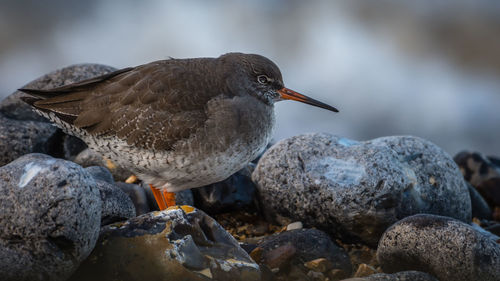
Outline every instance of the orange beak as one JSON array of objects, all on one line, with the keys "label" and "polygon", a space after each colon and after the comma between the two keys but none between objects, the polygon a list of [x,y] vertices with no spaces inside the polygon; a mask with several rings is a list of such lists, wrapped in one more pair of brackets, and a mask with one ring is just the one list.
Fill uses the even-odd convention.
[{"label": "orange beak", "polygon": [[283,88],[277,91],[280,95],[282,99],[299,101],[304,103],[318,107],[329,110],[335,112],[339,112],[336,108],[316,100],[289,89],[285,87],[283,87]]}]

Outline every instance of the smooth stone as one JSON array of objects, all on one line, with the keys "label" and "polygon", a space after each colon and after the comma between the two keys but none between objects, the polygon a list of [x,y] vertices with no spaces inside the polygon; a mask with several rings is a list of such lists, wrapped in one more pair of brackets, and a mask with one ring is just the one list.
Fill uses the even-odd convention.
[{"label": "smooth stone", "polygon": [[468,183],[467,184],[467,185],[471,201],[472,218],[484,219],[488,220],[492,218],[492,211],[487,202],[486,201],[477,190],[477,189]]},{"label": "smooth stone", "polygon": [[214,220],[203,212],[190,206],[171,207],[161,212],[153,212],[122,222],[103,227],[96,247],[90,256],[69,280],[73,281],[80,280],[190,280],[261,280],[259,266],[255,264],[244,250],[240,248],[236,240],[228,233]]},{"label": "smooth stone", "polygon": [[194,205],[209,214],[217,214],[237,210],[248,209],[252,209],[255,198],[256,189],[254,184],[251,179],[251,174],[256,164],[250,163],[244,168],[232,175],[226,180],[202,187],[193,189]]},{"label": "smooth stone", "polygon": [[385,137],[363,142],[359,142],[323,133],[317,133],[297,136],[280,141],[266,152],[259,162],[252,176],[258,188],[261,204],[268,219],[276,220],[277,215],[301,221],[307,226],[314,226],[348,242],[361,240],[373,246],[377,243],[382,234],[389,226],[402,218],[418,213],[429,213],[450,216],[467,222],[471,221],[471,203],[466,184],[457,166],[449,155],[432,143],[420,138],[408,136]]},{"label": "smooth stone", "polygon": [[331,268],[340,269],[344,271],[348,277],[352,272],[352,265],[348,255],[343,249],[335,244],[326,233],[316,229],[301,229],[282,232],[271,236],[266,237],[259,242],[257,247],[252,251],[251,256],[260,264],[266,265],[269,269],[280,268],[280,274],[290,274],[290,272],[282,272],[282,270],[299,265],[303,266],[304,261],[309,261],[321,258],[325,259],[331,263]]},{"label": "smooth stone", "polygon": [[392,226],[386,231],[380,241],[377,251],[377,257],[384,272],[389,273],[408,270],[416,270],[426,272],[443,281],[448,280],[480,280],[484,281],[495,280],[500,280],[500,245],[486,235],[469,225],[457,220],[447,217],[424,214],[420,214],[405,218]]},{"label": "smooth stone", "polygon": [[65,280],[91,252],[99,235],[102,205],[99,192],[93,177],[81,167],[71,162],[55,158],[42,154],[28,154],[0,168],[0,275],[2,280]]},{"label": "smooth stone", "polygon": [[424,272],[414,271],[401,271],[403,272],[392,273],[394,274],[379,273],[364,277],[360,277],[345,279],[342,281],[440,281],[431,275]]},{"label": "smooth stone", "polygon": [[294,222],[287,225],[286,230],[288,231],[292,230],[301,229],[303,228],[303,226],[302,222],[298,221],[296,222]]},{"label": "smooth stone", "polygon": [[36,121],[22,121],[6,118],[0,114],[0,166],[5,165],[26,154],[33,153],[45,153],[49,152],[53,143],[52,137],[56,133],[57,128],[48,123]]}]

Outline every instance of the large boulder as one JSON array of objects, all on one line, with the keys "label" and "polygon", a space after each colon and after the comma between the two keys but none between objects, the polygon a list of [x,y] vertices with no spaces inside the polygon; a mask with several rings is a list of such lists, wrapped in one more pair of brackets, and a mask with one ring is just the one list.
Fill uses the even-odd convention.
[{"label": "large boulder", "polygon": [[358,238],[374,246],[386,228],[404,217],[419,213],[429,213],[453,217],[466,222],[471,221],[471,202],[466,184],[458,168],[450,156],[434,144],[420,138],[408,136],[385,137],[363,142],[354,141],[324,133],[318,133],[297,136],[280,141],[266,152],[260,160],[253,174],[253,179],[257,185],[262,205],[267,216],[274,218],[281,216],[288,217],[322,229],[341,238]]},{"label": "large boulder", "polygon": [[0,275],[2,280],[65,280],[91,252],[98,238],[101,219],[101,201],[99,191],[96,187],[96,182],[91,175],[78,165],[68,161],[57,159],[41,154],[28,154],[7,165],[0,167]]}]

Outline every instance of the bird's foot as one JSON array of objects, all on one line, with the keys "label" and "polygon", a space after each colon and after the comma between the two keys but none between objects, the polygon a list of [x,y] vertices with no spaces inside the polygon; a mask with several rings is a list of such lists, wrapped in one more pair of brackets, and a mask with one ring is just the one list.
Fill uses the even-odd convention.
[{"label": "bird's foot", "polygon": [[150,184],[150,187],[160,210],[164,210],[169,207],[176,205],[175,198],[175,193],[166,191],[166,190],[161,191]]}]

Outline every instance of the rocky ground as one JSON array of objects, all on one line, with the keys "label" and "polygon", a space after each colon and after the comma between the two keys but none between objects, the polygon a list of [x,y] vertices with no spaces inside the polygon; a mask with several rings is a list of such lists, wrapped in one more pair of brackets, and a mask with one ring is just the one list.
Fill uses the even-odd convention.
[{"label": "rocky ground", "polygon": [[[500,159],[476,153],[463,152],[452,158],[437,146],[421,138],[406,136],[392,136],[360,142],[324,133],[302,135],[283,140],[273,145],[258,159],[225,181],[176,194],[179,206],[159,212],[149,189],[142,182],[124,183],[131,173],[92,152],[79,140],[64,133],[34,113],[19,99],[20,93],[16,92],[0,103],[0,269],[1,280],[466,280],[500,280]],[[26,87],[51,88],[109,72],[113,68],[100,65],[76,65],[51,73],[30,83]]]}]

